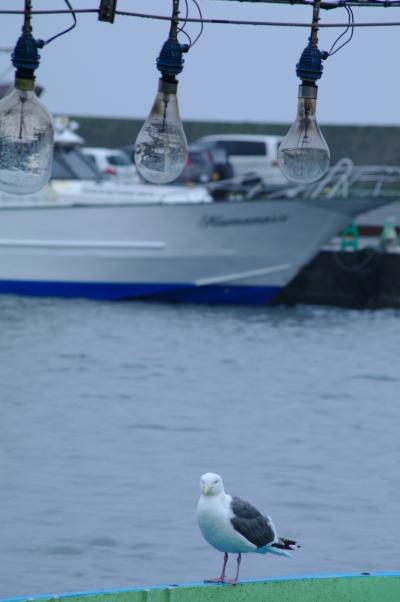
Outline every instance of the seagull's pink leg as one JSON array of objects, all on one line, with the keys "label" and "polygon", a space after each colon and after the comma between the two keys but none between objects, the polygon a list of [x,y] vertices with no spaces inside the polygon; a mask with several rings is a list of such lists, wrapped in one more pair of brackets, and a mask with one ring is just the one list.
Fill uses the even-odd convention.
[{"label": "seagull's pink leg", "polygon": [[239,553],[237,557],[237,568],[235,578],[229,581],[230,583],[234,584],[238,583],[239,572],[240,568],[241,558],[241,553]]},{"label": "seagull's pink leg", "polygon": [[225,581],[225,573],[228,560],[228,553],[224,553],[224,559],[221,574],[219,577],[213,579],[205,580],[206,583],[224,583]]}]

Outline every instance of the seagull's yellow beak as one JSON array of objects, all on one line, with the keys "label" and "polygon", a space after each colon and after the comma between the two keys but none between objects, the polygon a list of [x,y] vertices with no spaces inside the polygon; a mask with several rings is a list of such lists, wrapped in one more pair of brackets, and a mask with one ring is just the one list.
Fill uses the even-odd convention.
[{"label": "seagull's yellow beak", "polygon": [[203,488],[203,493],[204,495],[208,495],[209,489],[210,491],[210,486],[206,485],[204,485]]}]

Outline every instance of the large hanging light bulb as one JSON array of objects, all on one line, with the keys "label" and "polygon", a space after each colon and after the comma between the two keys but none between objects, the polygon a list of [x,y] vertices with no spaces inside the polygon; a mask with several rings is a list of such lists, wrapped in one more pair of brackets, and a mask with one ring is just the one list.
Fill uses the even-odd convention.
[{"label": "large hanging light bulb", "polygon": [[187,156],[187,143],[180,117],[176,91],[178,83],[160,78],[158,90],[152,109],[141,130],[136,140],[135,149],[135,161],[138,171],[145,180],[158,184],[164,184],[175,180],[180,174],[184,168]]},{"label": "large hanging light bulb", "polygon": [[12,63],[16,69],[14,89],[0,101],[0,189],[6,192],[14,194],[26,194],[33,193],[41,189],[48,182],[51,172],[53,152],[54,131],[52,117],[45,107],[39,100],[34,90],[34,71],[39,65],[39,58],[38,48],[44,44],[32,38],[30,23],[30,15],[25,14],[25,22],[22,34],[18,40],[12,56]]},{"label": "large hanging light bulb", "polygon": [[5,98],[0,101],[0,190],[14,194],[26,194],[33,193],[41,189],[49,180],[51,173],[54,135],[51,115],[40,101],[33,90],[22,81],[16,81],[15,87]]},{"label": "large hanging light bulb", "polygon": [[323,176],[328,170],[330,161],[330,151],[316,120],[316,105],[318,88],[315,82],[321,77],[323,69],[322,60],[327,58],[328,53],[319,51],[317,36],[320,5],[320,0],[314,0],[313,19],[309,44],[304,50],[296,67],[296,74],[303,81],[299,87],[297,116],[295,121],[282,141],[278,151],[278,162],[282,172],[290,180],[304,184],[315,182]]},{"label": "large hanging light bulb", "polygon": [[281,170],[288,179],[300,183],[311,183],[321,178],[327,171],[330,161],[330,152],[327,144],[317,123],[315,113],[316,113],[317,85],[299,85],[298,111],[296,119],[280,145],[278,152],[278,159]]},{"label": "large hanging light bulb", "polygon": [[187,142],[180,117],[177,96],[177,89],[178,83],[175,76],[183,70],[183,62],[182,54],[188,50],[189,46],[180,44],[177,40],[177,32],[179,0],[173,0],[173,16],[169,38],[164,44],[157,60],[157,68],[162,75],[159,81],[157,93],[150,113],[137,137],[135,147],[135,162],[138,171],[143,178],[151,183],[160,184],[168,183],[176,179],[184,169],[187,156]]}]

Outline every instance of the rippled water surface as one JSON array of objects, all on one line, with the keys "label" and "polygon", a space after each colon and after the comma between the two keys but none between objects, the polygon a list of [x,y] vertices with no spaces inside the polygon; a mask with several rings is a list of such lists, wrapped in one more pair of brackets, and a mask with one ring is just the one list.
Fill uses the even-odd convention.
[{"label": "rippled water surface", "polygon": [[218,574],[223,556],[203,542],[195,520],[199,476],[208,470],[222,474],[227,491],[246,498],[272,517],[281,535],[300,539],[303,548],[289,558],[249,555],[243,559],[241,576],[246,578],[299,573],[399,570],[398,547],[400,536],[400,429],[399,313],[394,311],[361,312],[307,307],[259,309],[216,308],[132,303],[105,303],[1,297],[0,302],[0,393],[1,397],[0,478],[0,597],[198,580]]}]

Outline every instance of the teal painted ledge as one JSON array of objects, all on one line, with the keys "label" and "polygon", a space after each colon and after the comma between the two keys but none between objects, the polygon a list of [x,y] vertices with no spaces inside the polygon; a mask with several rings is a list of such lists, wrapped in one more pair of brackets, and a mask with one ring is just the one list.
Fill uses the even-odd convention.
[{"label": "teal painted ledge", "polygon": [[229,602],[264,602],[268,600],[279,600],[279,602],[316,602],[322,600],[332,602],[400,602],[400,573],[352,574],[279,577],[256,581],[242,581],[235,585],[227,584],[219,585],[200,583],[158,586],[116,590],[27,597],[0,600],[0,602]]}]

